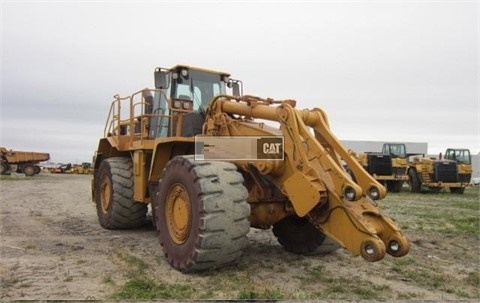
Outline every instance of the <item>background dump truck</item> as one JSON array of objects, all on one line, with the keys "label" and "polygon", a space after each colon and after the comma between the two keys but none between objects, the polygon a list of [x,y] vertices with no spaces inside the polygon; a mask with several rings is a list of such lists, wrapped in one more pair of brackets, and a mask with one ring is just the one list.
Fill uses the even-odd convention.
[{"label": "background dump truck", "polygon": [[[156,68],[155,73],[155,89],[144,89],[126,97],[114,96],[105,128],[94,157],[94,176],[92,180],[92,199],[96,205],[99,222],[106,229],[121,229],[138,227],[145,223],[148,203],[152,205],[152,215],[165,257],[172,267],[184,272],[199,271],[222,266],[237,261],[248,242],[246,236],[250,228],[271,229],[279,242],[288,251],[303,254],[325,253],[342,247],[368,261],[380,261],[387,253],[398,258],[408,253],[410,244],[399,228],[377,208],[374,200],[384,198],[387,190],[367,173],[339,142],[330,130],[325,112],[320,109],[298,110],[294,100],[277,101],[272,99],[243,95],[243,84],[226,73],[180,65],[170,68]],[[201,155],[196,154],[196,139],[252,137],[266,137],[279,136],[283,141],[282,148],[267,146],[268,154],[281,150],[280,160],[263,159],[201,160]],[[356,181],[342,168],[344,162],[348,165]],[[232,147],[226,144],[218,148],[228,150]],[[274,126],[267,125],[264,120],[269,120]]]},{"label": "background dump truck", "polygon": [[444,158],[440,153],[439,159],[435,159],[415,157],[409,165],[408,173],[409,177],[409,186],[411,192],[420,192],[424,188],[434,192],[439,191],[443,188],[449,188],[451,193],[463,194],[470,181],[472,173],[471,157],[469,149],[461,149],[447,148]]},{"label": "background dump truck", "polygon": [[353,152],[350,153],[356,157],[359,162],[367,172],[383,185],[386,186],[389,192],[400,192],[405,182],[408,181],[408,177],[407,173],[408,163],[405,144],[401,143],[385,143],[383,145],[381,153],[375,152],[364,153],[358,155]]},{"label": "background dump truck", "polygon": [[0,147],[0,153],[1,163],[0,167],[2,175],[7,174],[13,172],[19,173],[23,173],[27,176],[33,176],[41,171],[41,168],[37,164],[44,161],[48,161],[50,157],[49,153],[45,153],[26,151],[20,151],[8,150],[4,147]]}]

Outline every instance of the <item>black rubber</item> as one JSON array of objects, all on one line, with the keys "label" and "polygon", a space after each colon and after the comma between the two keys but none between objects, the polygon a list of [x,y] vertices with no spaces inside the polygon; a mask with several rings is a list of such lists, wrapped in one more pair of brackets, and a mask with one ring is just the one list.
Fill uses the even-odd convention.
[{"label": "black rubber", "polygon": [[[250,227],[248,219],[250,212],[250,207],[246,200],[248,194],[243,184],[243,178],[234,164],[230,163],[213,161],[201,161],[195,162],[193,156],[177,156],[168,162],[162,174],[159,184],[159,189],[155,202],[155,211],[156,225],[165,257],[172,267],[183,272],[192,272],[222,267],[234,262],[240,258],[242,251],[248,243],[246,236]],[[188,235],[183,243],[175,243],[168,230],[166,200],[170,190],[177,184],[181,184],[188,194],[191,207],[190,211]]]},{"label": "black rubber", "polygon": [[5,175],[8,174],[9,168],[8,164],[6,163],[1,163],[0,166],[0,173],[1,175]]},{"label": "black rubber", "polygon": [[410,169],[408,174],[409,176],[409,181],[408,179],[409,184],[410,192],[415,193],[419,193],[421,190],[421,183],[415,169]]},{"label": "black rubber", "polygon": [[387,181],[386,183],[388,191],[393,193],[397,193],[401,191],[403,187],[403,181]]},{"label": "black rubber", "polygon": [[463,194],[465,190],[465,187],[451,187],[449,188],[451,193],[454,194]]},{"label": "black rubber", "polygon": [[297,254],[310,255],[326,254],[334,251],[340,248],[338,244],[327,237],[313,226],[306,218],[302,218],[295,216],[288,216],[274,225],[272,230],[278,241],[284,248],[286,250]]},{"label": "black rubber", "polygon": [[22,166],[22,171],[25,175],[30,177],[35,175],[35,170],[36,172],[35,166],[32,164],[26,164]]},{"label": "black rubber", "polygon": [[[95,176],[95,199],[98,219],[101,226],[107,229],[125,229],[141,227],[146,223],[146,214],[148,210],[147,205],[143,203],[138,203],[133,200],[133,167],[131,159],[122,157],[114,157],[103,160],[99,167],[98,171]],[[106,212],[102,209],[101,202],[101,184],[106,178],[110,181],[112,194],[108,208]]]}]

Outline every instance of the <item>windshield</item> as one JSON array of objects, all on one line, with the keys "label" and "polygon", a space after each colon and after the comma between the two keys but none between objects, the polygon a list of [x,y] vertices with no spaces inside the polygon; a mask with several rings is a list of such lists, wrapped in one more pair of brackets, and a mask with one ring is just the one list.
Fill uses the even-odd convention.
[{"label": "windshield", "polygon": [[384,149],[383,153],[389,154],[393,157],[398,158],[406,158],[406,152],[405,145],[403,144],[386,144],[385,146],[384,144]]},{"label": "windshield", "polygon": [[211,99],[216,96],[221,94],[225,94],[226,91],[225,84],[221,79],[221,75],[194,70],[189,70],[189,75],[185,78],[181,76],[173,81],[174,85],[171,92],[171,98],[176,99],[193,100],[194,108],[195,111],[206,109]]},{"label": "windshield", "polygon": [[460,164],[471,164],[471,161],[470,154],[469,150],[461,150],[447,149],[445,156],[446,159],[458,161],[457,162]]}]

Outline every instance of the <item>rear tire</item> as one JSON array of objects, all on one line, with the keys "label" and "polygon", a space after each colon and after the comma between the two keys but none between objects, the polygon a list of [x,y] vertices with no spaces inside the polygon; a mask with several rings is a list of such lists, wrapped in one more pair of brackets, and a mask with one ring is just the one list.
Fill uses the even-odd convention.
[{"label": "rear tire", "polygon": [[25,175],[30,177],[35,175],[35,170],[36,172],[35,166],[32,164],[24,164],[22,168],[22,173],[26,174]]},{"label": "rear tire", "polygon": [[292,252],[297,254],[310,255],[326,254],[334,251],[340,248],[338,244],[324,235],[323,233],[318,230],[305,218],[302,218],[295,216],[289,216],[274,224],[273,228],[273,232],[279,243],[283,246],[286,251]]},{"label": "rear tire", "polygon": [[159,184],[159,189],[155,202],[155,211],[156,225],[165,257],[172,267],[183,272],[191,272],[221,267],[234,262],[241,256],[242,250],[248,243],[246,236],[250,227],[248,219],[250,212],[250,206],[246,201],[247,191],[243,185],[243,178],[234,164],[222,162],[194,161],[194,156],[178,156],[169,161],[162,174]]},{"label": "rear tire", "polygon": [[465,190],[465,187],[451,187],[449,188],[451,193],[454,194],[463,194]]},{"label": "rear tire", "polygon": [[95,176],[95,199],[98,219],[101,226],[107,229],[124,229],[142,227],[146,222],[146,214],[148,210],[147,205],[143,203],[138,203],[133,200],[133,167],[131,159],[120,157],[114,157],[103,160],[99,167],[97,174]]},{"label": "rear tire", "polygon": [[388,191],[393,193],[397,193],[401,191],[403,187],[403,181],[387,181],[387,183],[386,183]]},{"label": "rear tire", "polygon": [[421,183],[415,169],[410,169],[408,174],[409,176],[409,181],[408,179],[409,184],[410,192],[415,193],[419,193],[421,190]]}]

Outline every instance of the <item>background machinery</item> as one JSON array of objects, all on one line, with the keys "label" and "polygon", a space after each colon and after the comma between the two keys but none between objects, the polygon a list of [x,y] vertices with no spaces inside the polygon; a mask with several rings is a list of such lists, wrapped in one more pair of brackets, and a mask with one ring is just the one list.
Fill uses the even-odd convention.
[{"label": "background machinery", "polygon": [[71,173],[72,165],[73,164],[69,163],[67,164],[62,164],[58,166],[54,167],[50,169],[50,172],[56,174],[60,174]]},{"label": "background machinery", "polygon": [[93,169],[90,162],[83,162],[80,164],[73,164],[70,170],[72,174],[93,174]]},{"label": "background machinery", "polygon": [[[321,109],[297,110],[295,100],[276,101],[272,99],[243,95],[241,82],[233,79],[226,73],[180,65],[170,68],[157,68],[155,72],[155,89],[143,89],[127,97],[114,96],[104,131],[104,137],[100,139],[94,159],[94,176],[92,180],[92,199],[95,203],[100,224],[106,229],[121,229],[138,227],[145,223],[148,203],[152,205],[152,215],[166,260],[175,268],[184,272],[198,271],[223,266],[236,261],[248,243],[246,236],[250,228],[272,229],[279,242],[286,250],[301,254],[323,253],[343,247],[355,255],[360,255],[368,261],[379,261],[388,253],[398,258],[408,253],[409,243],[399,228],[378,209],[374,200],[384,198],[387,190],[367,173],[339,142],[330,130],[326,115]],[[245,159],[219,160],[200,159],[196,153],[196,138],[222,138],[239,138],[243,136],[279,136],[283,138],[282,160],[249,160]],[[342,168],[344,162],[348,165],[356,181]],[[265,120],[269,121],[276,126],[266,125]],[[232,147],[220,146],[227,150]],[[231,95],[226,94],[231,87]]]},{"label": "background machinery", "polygon": [[367,172],[383,185],[386,186],[389,192],[400,192],[403,186],[404,182],[408,181],[408,177],[407,173],[408,163],[405,144],[401,143],[386,143],[382,145],[382,153],[373,152],[358,154],[351,152],[352,156],[356,157],[359,162]]},{"label": "background machinery", "polygon": [[419,192],[425,187],[431,191],[439,191],[443,188],[449,188],[451,193],[463,194],[470,181],[472,173],[471,157],[469,149],[460,149],[448,148],[443,158],[441,153],[437,159],[414,157],[410,163],[408,168],[409,184],[411,192]]},{"label": "background machinery", "polygon": [[36,174],[40,173],[41,169],[37,164],[44,161],[48,161],[50,157],[49,153],[45,153],[26,151],[22,151],[8,150],[4,147],[0,147],[0,160],[1,162],[0,167],[2,175],[7,174],[13,172],[19,173],[23,173],[27,176],[33,176]]}]

